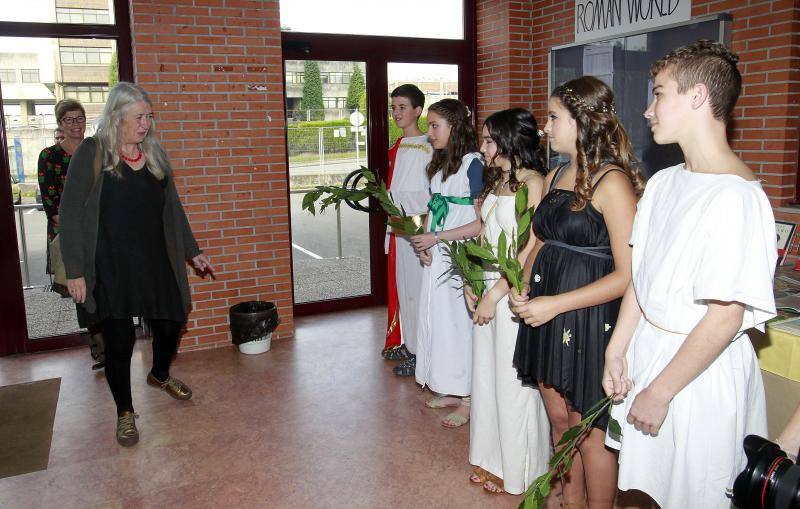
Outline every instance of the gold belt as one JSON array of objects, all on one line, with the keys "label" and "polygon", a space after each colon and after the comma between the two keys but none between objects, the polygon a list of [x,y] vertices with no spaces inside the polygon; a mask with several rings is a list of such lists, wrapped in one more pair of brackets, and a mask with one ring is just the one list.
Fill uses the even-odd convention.
[{"label": "gold belt", "polygon": [[[422,214],[405,216],[408,220],[409,218],[417,228],[424,227],[426,223],[427,217],[427,213]],[[399,224],[403,222],[403,218],[399,216],[390,216],[389,221],[390,225],[392,223]],[[401,230],[395,227],[394,226],[390,226],[392,233],[400,235],[406,234]]]}]

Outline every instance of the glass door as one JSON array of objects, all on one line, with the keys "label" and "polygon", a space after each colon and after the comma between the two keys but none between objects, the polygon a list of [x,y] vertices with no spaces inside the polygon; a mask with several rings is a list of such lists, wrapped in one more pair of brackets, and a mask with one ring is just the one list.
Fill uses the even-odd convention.
[{"label": "glass door", "polygon": [[[58,208],[67,173],[69,154],[66,147],[76,146],[84,136],[91,136],[94,131],[94,123],[106,100],[111,81],[118,81],[118,72],[115,66],[117,48],[114,40],[89,39],[0,37],[0,86],[3,92],[2,108],[10,176],[17,244],[28,340],[32,341],[85,332],[85,324],[79,324],[76,306],[63,287],[53,284],[53,270],[49,261],[49,243],[58,232]],[[63,98],[77,101],[78,106],[65,115],[69,124],[57,125],[55,107]]]},{"label": "glass door", "polygon": [[[423,24],[413,33],[405,26],[398,33],[385,23],[385,13],[392,5],[386,0],[378,0],[357,11],[343,9],[340,2],[314,2],[300,0],[281,3],[281,42],[285,73],[288,173],[291,207],[292,258],[296,316],[386,303],[387,275],[385,216],[353,210],[343,204],[338,215],[334,209],[315,217],[301,210],[302,195],[308,187],[321,183],[341,185],[346,175],[361,165],[368,166],[384,179],[388,177],[388,143],[399,135],[390,117],[390,81],[417,83],[426,95],[426,104],[447,96],[460,98],[475,111],[474,51],[475,37],[475,6],[473,0],[449,0],[432,4],[421,0],[424,9],[442,11],[436,19],[447,19],[449,23]],[[321,92],[315,96],[309,91],[307,66],[315,78],[317,72],[311,62],[317,63]],[[419,127],[427,128],[423,117]],[[341,22],[342,15],[352,22]],[[357,70],[364,76],[361,83]]]},{"label": "glass door", "polygon": [[295,304],[337,300],[371,295],[369,214],[343,205],[339,210],[331,208],[313,215],[301,208],[303,196],[317,185],[341,186],[346,177],[368,161],[366,90],[366,62],[313,60],[285,60],[285,90],[294,291]]}]

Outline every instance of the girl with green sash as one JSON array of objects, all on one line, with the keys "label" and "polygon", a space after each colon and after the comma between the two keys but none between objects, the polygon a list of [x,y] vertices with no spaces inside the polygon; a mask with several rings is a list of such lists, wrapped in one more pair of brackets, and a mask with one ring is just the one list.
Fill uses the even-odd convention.
[{"label": "girl with green sash", "polygon": [[428,112],[428,135],[435,152],[427,169],[431,193],[426,233],[412,237],[412,243],[425,267],[420,297],[419,320],[417,331],[417,362],[415,373],[417,383],[430,388],[438,396],[426,403],[429,408],[456,407],[454,411],[441,422],[444,427],[459,427],[469,421],[472,360],[472,322],[462,296],[461,283],[449,277],[450,261],[446,247],[440,241],[459,240],[479,235],[481,224],[474,201],[483,190],[483,165],[472,117],[467,107],[458,100],[445,99],[430,106]]}]

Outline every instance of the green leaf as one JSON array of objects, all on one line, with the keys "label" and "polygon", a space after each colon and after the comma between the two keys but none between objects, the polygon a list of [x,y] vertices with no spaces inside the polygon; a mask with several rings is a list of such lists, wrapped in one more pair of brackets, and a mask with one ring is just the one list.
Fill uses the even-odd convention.
[{"label": "green leaf", "polygon": [[570,441],[574,439],[580,435],[584,429],[577,425],[572,427],[565,431],[558,443],[557,447],[565,445]]},{"label": "green leaf", "polygon": [[564,459],[565,456],[570,448],[568,446],[564,446],[556,452],[551,458],[549,462],[551,469],[556,469]]},{"label": "green leaf", "polygon": [[524,213],[519,219],[517,225],[517,243],[519,247],[524,247],[530,235],[531,227],[531,215],[528,213]]},{"label": "green leaf", "polygon": [[570,470],[572,466],[575,455],[573,450],[573,453],[566,457],[565,461],[564,461],[561,469],[561,473],[560,477],[562,477],[567,474]]},{"label": "green leaf", "polygon": [[549,494],[551,490],[550,479],[548,479],[548,482],[544,482],[539,485],[539,489],[538,490],[541,495],[546,498]]},{"label": "green leaf", "polygon": [[466,248],[468,253],[478,257],[491,263],[495,262],[496,258],[491,250],[479,245],[473,241],[466,241]]},{"label": "green leaf", "polygon": [[622,436],[622,429],[619,423],[616,419],[613,418],[609,418],[609,424],[608,429],[611,434],[616,436],[618,437]]},{"label": "green leaf", "polygon": [[533,506],[537,509],[542,508],[544,505],[544,498],[541,493],[538,491],[534,493],[534,500],[535,506]]},{"label": "green leaf", "polygon": [[376,175],[373,171],[366,167],[362,165],[360,168],[361,172],[364,176],[365,180],[369,183],[373,184],[376,183]]},{"label": "green leaf", "polygon": [[504,231],[501,231],[497,243],[498,261],[502,264],[505,259],[506,259],[507,255],[507,239]]},{"label": "green leaf", "polygon": [[312,215],[316,215],[314,203],[317,198],[314,192],[309,192],[303,197],[302,204],[302,210],[308,210]]},{"label": "green leaf", "polygon": [[528,200],[528,189],[526,185],[520,185],[518,189],[515,194],[515,207],[516,215],[520,217],[527,208]]}]

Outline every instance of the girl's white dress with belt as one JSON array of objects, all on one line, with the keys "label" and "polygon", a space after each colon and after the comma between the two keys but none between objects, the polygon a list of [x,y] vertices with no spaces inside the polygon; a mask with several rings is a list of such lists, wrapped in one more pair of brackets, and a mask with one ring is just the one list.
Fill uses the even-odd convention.
[{"label": "girl's white dress with belt", "polygon": [[[633,282],[642,315],[627,352],[628,372],[635,386],[622,403],[613,407],[612,415],[622,426],[622,438],[607,435],[607,444],[619,449],[619,489],[638,489],[649,494],[663,509],[730,508],[726,492],[747,462],[741,444],[747,434],[767,435],[766,406],[760,370],[750,339],[743,331],[758,326],[775,316],[772,282],[777,258],[775,223],[770,203],[758,182],[749,182],[737,176],[691,173],[682,164],[658,172],[650,180],[639,204],[632,235],[633,255]],[[710,366],[673,398],[664,424],[656,437],[642,434],[625,420],[636,395],[650,384],[676,354],[690,332],[706,313],[708,300],[735,301],[746,305],[741,328],[729,345]]]},{"label": "girl's white dress with belt", "polygon": [[[419,321],[417,331],[417,352],[415,376],[417,383],[428,386],[435,392],[457,396],[469,396],[471,389],[472,350],[472,322],[463,298],[462,281],[453,279],[448,275],[451,268],[450,258],[445,243],[438,243],[430,248],[432,263],[424,268],[423,282],[419,299]],[[444,196],[470,197],[470,188],[467,170],[473,160],[482,158],[479,153],[465,154],[458,172],[442,182],[442,172],[435,173],[430,183],[431,194],[438,193]],[[456,228],[474,221],[477,217],[473,205],[462,205],[449,203],[449,212],[442,227],[438,231]],[[429,212],[426,231],[430,231],[430,224],[433,218]]]},{"label": "girl's white dress with belt", "polygon": [[[504,296],[497,304],[495,317],[486,326],[473,325],[473,374],[470,425],[469,462],[503,479],[505,491],[511,494],[522,494],[535,479],[547,470],[550,453],[550,430],[545,408],[538,389],[528,386],[523,386],[512,363],[519,324],[508,305],[508,296]],[[516,234],[515,197],[490,194],[485,198],[481,211],[484,223],[484,236],[491,243],[496,254],[497,241],[501,232],[505,230],[507,239]],[[498,272],[484,272],[488,289],[500,278]]]}]

